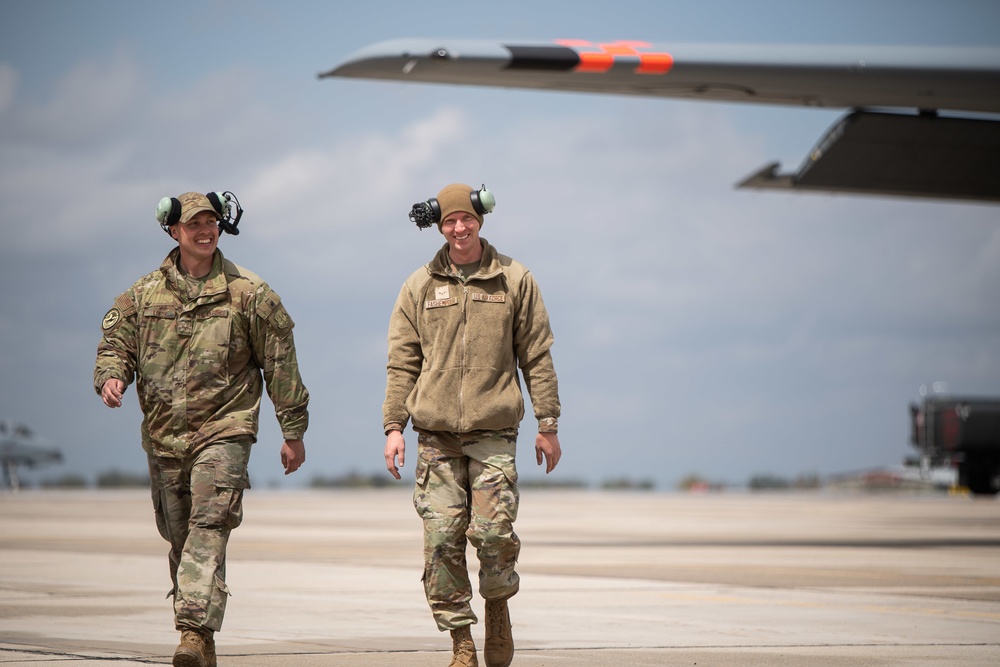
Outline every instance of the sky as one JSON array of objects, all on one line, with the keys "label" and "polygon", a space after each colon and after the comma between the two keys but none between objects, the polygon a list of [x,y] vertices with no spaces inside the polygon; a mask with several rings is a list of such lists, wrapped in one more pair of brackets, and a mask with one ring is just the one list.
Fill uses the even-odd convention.
[{"label": "sky", "polygon": [[[529,267],[539,283],[552,320],[563,413],[559,426],[563,457],[551,481],[648,480],[667,490],[688,474],[738,485],[757,474],[823,476],[899,463],[910,454],[908,406],[934,381],[962,394],[1000,394],[1000,208],[978,204],[736,190],[733,185],[772,160],[793,170],[842,112],[830,110],[316,78],[368,44],[394,38],[645,40],[651,42],[949,45],[1000,45],[1000,4],[986,1],[793,1],[503,2],[176,2],[0,0],[0,418],[23,422],[64,452],[64,464],[24,475],[35,481],[70,473],[145,472],[134,387],[120,410],[105,409],[91,386],[101,320],[116,296],[160,263],[173,244],[153,219],[158,200],[188,191],[232,190],[246,209],[238,236],[219,241],[225,256],[261,275],[280,294],[293,319],[302,374],[312,398],[306,465],[285,479],[279,464],[280,434],[266,397],[250,468],[253,485],[295,487],[319,477],[384,473],[382,421],[388,318],[400,284],[444,242],[434,229],[420,231],[406,218],[410,207],[453,181],[487,185],[496,194],[497,209],[485,219],[481,236]],[[522,480],[542,479],[533,451],[535,428],[529,405],[519,440],[518,465]],[[412,480],[416,436],[408,430],[404,480]]]}]

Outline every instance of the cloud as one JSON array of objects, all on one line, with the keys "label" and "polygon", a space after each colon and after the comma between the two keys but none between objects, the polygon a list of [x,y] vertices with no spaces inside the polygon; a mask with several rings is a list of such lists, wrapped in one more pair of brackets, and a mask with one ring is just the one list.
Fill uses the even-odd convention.
[{"label": "cloud", "polygon": [[[54,82],[46,99],[38,100],[22,96],[9,105],[10,116],[5,129],[0,132],[5,142],[30,144],[40,146],[58,146],[62,149],[88,149],[103,143],[112,135],[122,130],[142,96],[142,85],[139,70],[132,56],[126,50],[118,50],[105,61],[91,60],[78,61],[64,75]],[[0,78],[10,78],[12,73]]]},{"label": "cloud", "polygon": [[273,163],[261,165],[248,184],[247,189],[255,198],[262,218],[285,221],[280,227],[269,227],[263,233],[270,237],[288,234],[323,234],[336,236],[342,230],[388,215],[391,206],[415,197],[413,183],[418,173],[431,167],[437,154],[464,140],[469,122],[463,112],[453,108],[443,107],[392,134],[368,132],[358,137],[348,137],[340,143],[325,149],[297,148]]}]

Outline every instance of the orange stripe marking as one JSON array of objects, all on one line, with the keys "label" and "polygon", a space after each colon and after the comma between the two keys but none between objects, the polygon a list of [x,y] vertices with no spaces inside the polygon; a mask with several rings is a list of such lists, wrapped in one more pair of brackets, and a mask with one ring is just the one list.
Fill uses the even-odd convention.
[{"label": "orange stripe marking", "polygon": [[647,53],[640,55],[640,65],[635,71],[639,74],[666,74],[672,67],[674,61],[672,57],[669,53]]},{"label": "orange stripe marking", "polygon": [[[639,62],[633,71],[638,74],[666,74],[672,67],[675,59],[667,52],[640,52],[639,48],[649,48],[649,43],[641,41],[620,41],[598,44],[583,40],[556,40],[556,44],[576,49],[581,62],[574,70],[575,72],[592,73],[608,72],[614,65],[618,57],[638,57]],[[578,49],[596,49],[596,51],[582,51]]]},{"label": "orange stripe marking", "polygon": [[614,56],[607,53],[585,53],[578,53],[581,62],[574,70],[578,72],[604,72],[610,70],[614,63]]}]

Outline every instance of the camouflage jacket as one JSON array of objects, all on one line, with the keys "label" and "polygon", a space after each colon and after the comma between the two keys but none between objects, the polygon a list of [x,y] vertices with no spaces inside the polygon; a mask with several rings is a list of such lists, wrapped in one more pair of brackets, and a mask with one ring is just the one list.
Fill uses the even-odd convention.
[{"label": "camouflage jacket", "polygon": [[106,380],[117,377],[128,385],[136,380],[138,402],[143,414],[142,445],[147,452],[166,457],[186,457],[214,440],[236,436],[256,439],[263,378],[285,440],[302,438],[308,424],[308,394],[299,373],[292,331],[294,325],[276,293],[258,276],[227,260],[218,249],[210,272],[200,284],[187,280],[177,267],[178,248],[173,249],[158,269],[135,282],[130,289],[118,296],[103,321],[94,374],[94,388],[99,394]]},{"label": "camouflage jacket", "polygon": [[499,253],[482,238],[484,250],[479,270],[462,283],[450,263],[447,243],[429,264],[415,271],[402,286],[391,315],[388,339],[387,385],[383,410],[383,428],[404,427],[410,417],[416,429],[464,433],[476,430],[500,430],[518,427],[525,411],[517,369],[521,370],[541,431],[555,432],[560,411],[557,380],[550,352],[554,339],[538,285],[525,266]]}]

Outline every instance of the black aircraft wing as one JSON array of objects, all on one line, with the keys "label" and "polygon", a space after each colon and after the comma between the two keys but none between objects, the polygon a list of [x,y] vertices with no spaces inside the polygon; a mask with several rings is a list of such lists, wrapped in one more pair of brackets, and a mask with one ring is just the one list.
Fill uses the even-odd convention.
[{"label": "black aircraft wing", "polygon": [[780,174],[778,164],[770,164],[739,183],[739,187],[837,192],[1000,202],[1000,49],[983,47],[934,47],[660,44],[632,41],[598,43],[578,40],[523,42],[413,39],[382,42],[366,47],[321,76],[626,95],[846,109],[851,111],[828,132],[795,172]]}]

